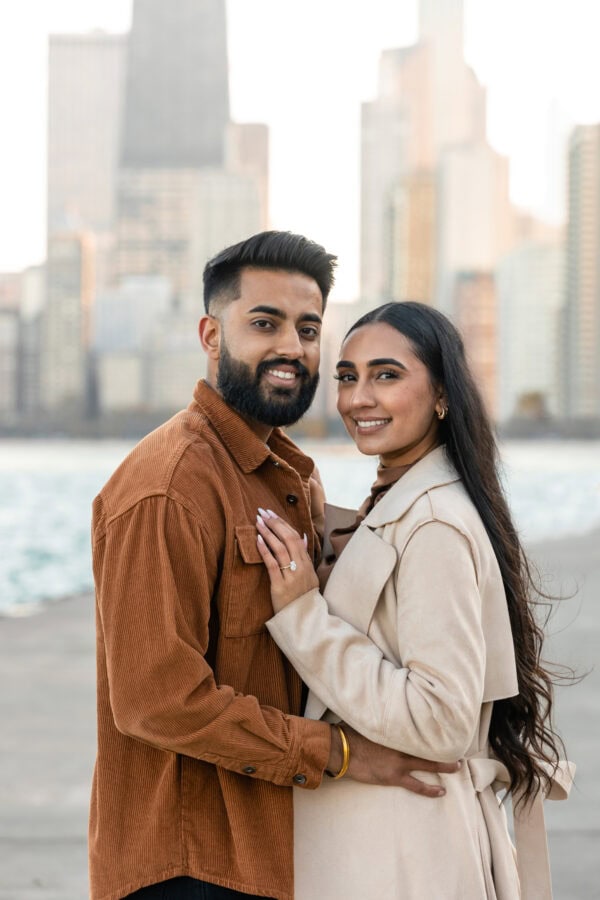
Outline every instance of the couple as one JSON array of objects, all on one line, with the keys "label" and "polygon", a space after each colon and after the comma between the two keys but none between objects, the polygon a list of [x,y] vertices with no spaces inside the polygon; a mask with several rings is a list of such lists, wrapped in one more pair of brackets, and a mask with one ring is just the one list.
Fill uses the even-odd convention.
[{"label": "couple", "polygon": [[[550,897],[540,805],[542,792],[560,797],[559,741],[550,727],[552,681],[540,661],[542,634],[533,617],[527,566],[498,481],[495,443],[456,331],[442,314],[416,303],[386,304],[360,319],[344,338],[337,367],[338,409],[360,451],[379,458],[376,482],[358,515],[328,514],[328,535],[323,539],[323,492],[313,464],[281,430],[307,412],[317,386],[323,310],[333,281],[334,258],[318,245],[291,233],[265,232],[221,252],[205,267],[200,341],[208,359],[206,380],[198,383],[191,405],[144,439],[121,464],[94,502],[92,539],[97,602],[98,744],[90,820],[91,900],[260,897],[281,900],[469,900]],[[518,869],[497,793],[504,788],[519,800],[515,824]]]}]

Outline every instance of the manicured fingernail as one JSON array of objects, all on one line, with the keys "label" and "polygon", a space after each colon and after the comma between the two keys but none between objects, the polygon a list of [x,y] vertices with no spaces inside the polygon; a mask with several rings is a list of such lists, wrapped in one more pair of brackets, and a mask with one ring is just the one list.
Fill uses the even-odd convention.
[{"label": "manicured fingernail", "polygon": [[273,510],[268,509],[267,512],[268,516],[274,518],[278,518],[278,517],[275,512],[271,511]]},{"label": "manicured fingernail", "polygon": [[306,533],[304,533],[303,536],[303,540],[305,548],[306,549],[307,549],[308,543],[308,539]]},{"label": "manicured fingernail", "polygon": [[437,793],[437,796],[442,797],[440,796],[444,796],[446,792],[444,788],[440,788]]},{"label": "manicured fingernail", "polygon": [[260,514],[263,518],[268,518],[269,516],[267,511],[262,508],[259,507],[258,509]]},{"label": "manicured fingernail", "polygon": [[262,515],[258,515],[256,516],[257,524],[262,525],[264,525],[264,522],[262,517],[260,516]]},{"label": "manicured fingernail", "polygon": [[457,761],[457,766],[459,770],[462,766],[462,761],[458,760],[460,761]]},{"label": "manicured fingernail", "polygon": [[267,546],[266,545],[264,541],[264,540],[260,534],[257,537],[257,543]]}]

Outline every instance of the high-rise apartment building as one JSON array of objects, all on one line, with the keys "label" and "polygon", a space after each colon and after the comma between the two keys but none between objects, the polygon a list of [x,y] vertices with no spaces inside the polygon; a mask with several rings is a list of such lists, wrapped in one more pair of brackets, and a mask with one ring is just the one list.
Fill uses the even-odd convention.
[{"label": "high-rise apartment building", "polygon": [[0,274],[0,415],[2,424],[14,425],[18,410],[19,312],[22,284],[21,274],[16,273]]},{"label": "high-rise apartment building", "polygon": [[127,36],[94,32],[89,34],[52,35],[49,42],[48,85],[48,148],[47,152],[48,232],[83,228],[98,233],[109,232],[114,228],[115,216],[116,185],[127,41]]},{"label": "high-rise apartment building", "polygon": [[564,293],[564,246],[561,233],[557,230],[553,238],[527,240],[519,244],[501,260],[496,272],[498,299],[498,352],[501,375],[498,385],[498,417],[501,422],[515,416],[539,417],[558,414],[559,336],[560,314]]},{"label": "high-rise apartment building", "polygon": [[19,356],[18,399],[19,414],[23,419],[31,421],[40,412],[40,391],[41,387],[40,364],[43,313],[46,299],[46,273],[45,266],[39,265],[30,267],[21,274],[20,325]]},{"label": "high-rise apartment building", "polygon": [[576,419],[600,419],[600,144],[600,124],[575,127],[569,143],[568,214],[566,270],[566,298],[564,324],[565,375],[563,393],[563,407],[566,417]]},{"label": "high-rise apartment building", "polygon": [[[127,36],[94,32],[82,35],[53,35],[49,40],[48,99],[48,234],[46,280],[46,297],[40,329],[39,400],[43,409],[73,419],[87,408],[89,329],[90,313],[96,290],[107,285],[112,275],[111,254],[116,217],[116,189],[127,42]],[[31,398],[36,392],[31,387],[28,392]]]},{"label": "high-rise apartment building", "polygon": [[75,420],[88,413],[88,371],[91,330],[91,310],[95,288],[94,265],[94,236],[89,232],[65,232],[49,235],[48,247],[46,308],[42,326],[41,385],[41,401],[44,409],[65,420]]}]

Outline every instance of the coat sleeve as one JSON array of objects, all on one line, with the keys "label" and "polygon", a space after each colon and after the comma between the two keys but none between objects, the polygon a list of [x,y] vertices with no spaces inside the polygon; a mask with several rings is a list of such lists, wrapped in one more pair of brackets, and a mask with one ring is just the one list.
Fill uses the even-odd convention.
[{"label": "coat sleeve", "polygon": [[217,684],[207,656],[212,594],[218,577],[219,557],[207,531],[181,504],[163,495],[145,499],[110,523],[94,541],[94,571],[98,607],[99,641],[103,645],[112,716],[118,731],[158,748],[190,756],[242,773],[251,764],[253,777],[289,786],[298,772],[306,776],[305,787],[318,786],[330,752],[329,725],[309,721],[260,704],[256,697],[238,693],[230,686]]},{"label": "coat sleeve", "polygon": [[325,599],[314,590],[291,603],[266,624],[270,632],[306,683],[332,711],[369,739],[419,757],[440,761],[452,761],[465,755],[475,732],[482,701],[485,665],[485,645],[481,622],[481,601],[475,566],[468,540],[452,526],[435,520],[422,525],[410,538],[397,568],[395,585],[398,658],[404,663],[401,667],[386,658],[372,639],[328,611]]}]

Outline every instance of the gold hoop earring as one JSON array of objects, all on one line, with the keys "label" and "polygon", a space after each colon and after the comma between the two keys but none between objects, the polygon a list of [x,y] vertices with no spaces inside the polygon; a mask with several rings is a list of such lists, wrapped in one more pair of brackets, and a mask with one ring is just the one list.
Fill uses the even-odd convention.
[{"label": "gold hoop earring", "polygon": [[447,407],[442,407],[441,411],[437,413],[438,418],[439,420],[443,420],[446,416],[448,412],[448,407],[446,406]]}]

